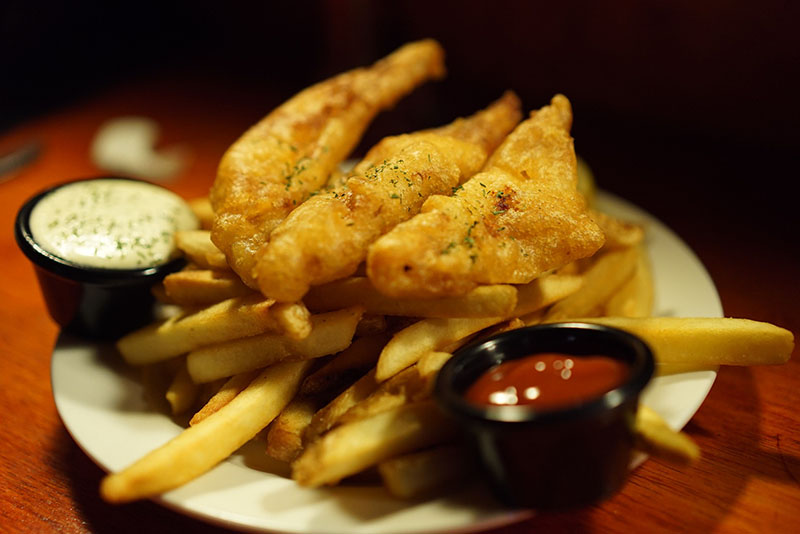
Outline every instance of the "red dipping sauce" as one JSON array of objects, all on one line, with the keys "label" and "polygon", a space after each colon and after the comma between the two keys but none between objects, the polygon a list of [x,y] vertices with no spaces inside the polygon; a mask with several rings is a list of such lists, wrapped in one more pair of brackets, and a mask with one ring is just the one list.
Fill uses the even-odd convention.
[{"label": "red dipping sauce", "polygon": [[631,371],[626,363],[610,357],[600,355],[578,356],[555,353],[541,353],[507,361],[493,367],[480,376],[466,391],[465,398],[470,402],[481,405],[515,406],[524,405],[546,410],[573,406],[597,398],[625,382]]}]

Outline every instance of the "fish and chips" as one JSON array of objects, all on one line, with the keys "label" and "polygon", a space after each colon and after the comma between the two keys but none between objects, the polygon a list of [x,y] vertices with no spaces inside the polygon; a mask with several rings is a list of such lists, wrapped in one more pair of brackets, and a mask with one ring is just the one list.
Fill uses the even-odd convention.
[{"label": "fish and chips", "polygon": [[[793,334],[776,326],[743,319],[652,317],[653,277],[646,250],[646,229],[594,208],[594,182],[586,165],[576,158],[570,131],[573,109],[561,94],[522,121],[519,98],[509,92],[480,112],[441,127],[384,138],[349,173],[338,170],[373,117],[421,83],[444,75],[443,50],[429,40],[408,44],[370,67],[350,71],[302,91],[251,128],[225,152],[209,198],[192,201],[205,229],[175,235],[189,266],[166,277],[153,293],[176,314],[124,336],[116,345],[127,364],[141,367],[150,389],[159,388],[173,414],[191,416],[190,425],[172,440],[101,482],[101,496],[115,504],[160,495],[205,473],[257,435],[266,440],[265,453],[291,465],[291,477],[306,488],[330,485],[375,468],[388,491],[401,498],[431,496],[470,477],[473,460],[453,422],[435,406],[431,391],[439,369],[459,347],[486,336],[527,325],[566,320],[597,322],[633,332],[653,346],[660,374],[728,365],[784,364],[794,348]],[[655,411],[641,405],[635,424],[639,450],[683,464],[695,460],[700,452],[688,436],[669,427]]]}]

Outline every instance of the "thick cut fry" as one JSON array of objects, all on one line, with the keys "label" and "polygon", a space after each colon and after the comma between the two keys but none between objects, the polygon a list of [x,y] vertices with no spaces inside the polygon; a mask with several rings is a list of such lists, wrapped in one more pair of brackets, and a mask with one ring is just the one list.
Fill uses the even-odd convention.
[{"label": "thick cut fry", "polygon": [[502,321],[504,317],[488,317],[490,318],[450,319],[426,319],[413,324],[394,335],[381,353],[376,370],[376,379],[381,382],[390,378],[404,369],[414,364],[426,353],[437,350],[492,325]]},{"label": "thick cut fry", "polygon": [[379,387],[379,383],[375,380],[375,370],[374,368],[346,389],[313,416],[312,420],[304,435],[304,441],[309,443],[317,440],[317,438],[332,428],[342,415],[358,403],[369,397]]},{"label": "thick cut fry", "polygon": [[[202,407],[206,406],[213,397],[218,394],[221,389],[226,383],[228,379],[218,379],[218,380],[198,385],[198,392],[195,406]],[[195,413],[193,417],[197,414]],[[191,424],[190,420],[189,424]]]},{"label": "thick cut fry", "polygon": [[182,363],[166,392],[165,396],[170,406],[172,415],[180,415],[188,411],[193,405],[198,397],[200,387],[192,381],[184,361]]},{"label": "thick cut fry", "polygon": [[473,476],[476,461],[464,447],[453,445],[443,445],[422,451],[392,458],[378,464],[378,469],[385,487],[393,496],[404,499],[418,499],[437,495]]},{"label": "thick cut fry", "polygon": [[480,286],[462,296],[431,299],[397,299],[386,296],[377,291],[367,277],[352,277],[312,288],[303,300],[309,308],[315,311],[328,311],[358,304],[363,305],[368,313],[423,318],[488,317],[503,316],[512,312],[517,303],[517,290],[511,285],[498,285]]},{"label": "thick cut fry", "polygon": [[230,402],[253,381],[260,371],[256,370],[235,375],[229,378],[222,386],[203,406],[199,411],[194,414],[189,423],[191,425],[198,424],[212,414],[218,411]]},{"label": "thick cut fry", "polygon": [[344,382],[350,380],[350,382],[365,374],[374,366],[383,347],[389,339],[389,335],[377,335],[355,339],[351,345],[306,378],[301,387],[300,393],[304,395],[317,395],[335,389]]},{"label": "thick cut fry", "polygon": [[245,286],[238,277],[231,271],[222,271],[206,269],[193,269],[191,270],[184,270],[167,275],[163,281],[164,290],[168,301],[173,304],[190,307],[205,307],[228,299],[251,294],[252,290]]},{"label": "thick cut fry", "polygon": [[794,336],[790,331],[768,323],[736,318],[693,318],[659,317],[639,318],[598,317],[573,320],[605,325],[630,332],[645,341],[652,348],[657,364],[687,364],[701,366],[734,365],[768,365],[783,364],[788,361],[794,348]]},{"label": "thick cut fry", "polygon": [[603,232],[605,236],[604,250],[633,247],[641,244],[644,238],[644,228],[640,225],[620,219],[609,214],[595,210],[590,210],[591,217],[596,222]]},{"label": "thick cut fry", "polygon": [[547,272],[577,259],[594,254],[603,244],[603,233],[588,214],[583,197],[577,190],[577,170],[573,143],[569,133],[572,117],[570,104],[564,96],[558,95],[551,100],[551,104],[533,113],[515,129],[492,155],[483,171],[474,176],[450,196],[434,195],[427,199],[420,213],[411,219],[398,225],[371,245],[367,259],[368,276],[379,291],[394,297],[415,298],[463,294],[480,284],[527,283]]},{"label": "thick cut fry", "polygon": [[228,341],[200,348],[187,355],[187,366],[194,382],[203,383],[264,367],[283,360],[313,359],[342,351],[350,345],[357,324],[363,310],[356,307],[329,313],[312,316],[312,332],[303,340],[297,340],[281,334],[266,334]]},{"label": "thick cut fry", "polygon": [[333,427],[366,418],[377,414],[406,404],[425,390],[428,382],[422,378],[415,365],[402,371],[379,385],[377,389],[366,398],[353,406],[333,423]]},{"label": "thick cut fry", "polygon": [[120,472],[109,475],[103,479],[100,488],[101,496],[108,502],[121,503],[154,496],[179,486],[204,473],[226,458],[268,425],[292,399],[304,375],[311,365],[310,361],[280,363],[263,371],[250,385],[228,404],[199,424],[188,428],[176,437]]},{"label": "thick cut fry", "polygon": [[673,430],[661,417],[658,413],[644,405],[639,404],[635,422],[636,448],[653,456],[678,464],[689,464],[699,459],[701,453],[699,448],[685,433]]},{"label": "thick cut fry", "polygon": [[312,328],[310,312],[303,303],[278,303],[273,308],[272,313],[282,330],[289,337],[296,340],[300,340],[306,338],[310,333]]},{"label": "thick cut fry", "polygon": [[365,258],[370,244],[397,224],[416,215],[427,197],[434,194],[448,194],[482,167],[488,156],[520,119],[519,100],[513,93],[508,93],[490,107],[468,118],[459,120],[459,127],[447,127],[386,138],[372,148],[350,174],[343,187],[319,193],[296,208],[274,229],[257,265],[258,284],[263,293],[279,301],[294,301],[302,298],[311,285],[318,285],[352,275]]},{"label": "thick cut fry", "polygon": [[274,301],[266,299],[262,295],[254,294],[249,296],[235,298],[227,300],[196,312],[180,314],[163,322],[150,325],[126,335],[117,342],[117,348],[128,363],[138,365],[155,362],[186,353],[201,346],[259,334],[269,331],[277,331],[278,327],[270,312]]},{"label": "thick cut fry", "polygon": [[518,296],[517,305],[509,317],[519,317],[539,311],[546,307],[570,297],[580,290],[584,284],[583,276],[554,274],[542,277],[527,284],[517,286]]},{"label": "thick cut fry", "polygon": [[[378,381],[383,381],[418,361],[421,356],[431,351],[437,351],[483,329],[503,321],[507,316],[483,318],[424,319],[402,330],[393,336],[382,352],[377,367],[376,377]],[[572,276],[550,275],[534,281],[519,288],[518,303],[511,316],[526,314],[549,305],[576,291],[580,284],[580,278]]]},{"label": "thick cut fry", "polygon": [[389,458],[443,442],[455,436],[457,431],[452,421],[442,414],[433,402],[424,402],[407,405],[341,426],[330,431],[317,441],[310,444],[292,466],[292,477],[302,486],[316,487],[337,482],[343,478],[356,474]]},{"label": "thick cut fry", "polygon": [[360,321],[356,331],[356,337],[368,337],[381,334],[387,331],[388,325],[386,317],[382,315],[369,314],[365,314]]},{"label": "thick cut fry", "polygon": [[323,186],[330,175],[358,143],[363,132],[377,113],[394,105],[399,99],[421,83],[444,75],[443,50],[435,41],[425,40],[407,44],[370,67],[353,70],[321,82],[302,91],[281,105],[240,137],[225,153],[220,163],[210,196],[216,216],[212,232],[213,240],[225,254],[231,266],[250,287],[258,287],[252,275],[262,247],[268,241],[273,230],[287,215],[311,193]]},{"label": "thick cut fry", "polygon": [[523,324],[523,326],[530,326],[540,324],[542,323],[545,315],[545,310],[539,310],[529,314],[524,315],[519,318]]},{"label": "thick cut fry", "polygon": [[580,289],[573,294],[554,304],[546,314],[545,320],[551,322],[578,317],[598,315],[602,312],[602,308],[615,291],[621,286],[632,276],[637,263],[638,251],[635,247],[631,248],[609,251],[600,255],[583,275],[584,280]]},{"label": "thick cut fry", "polygon": [[271,457],[286,462],[292,462],[303,450],[303,433],[310,423],[314,414],[318,410],[319,400],[309,397],[297,397],[291,401],[271,424],[268,430],[266,452]]},{"label": "thick cut fry", "polygon": [[210,238],[210,231],[206,230],[188,230],[175,232],[175,240],[177,248],[181,250],[191,262],[204,269],[208,269],[225,270],[229,269],[225,256],[213,243]]},{"label": "thick cut fry", "polygon": [[442,366],[452,357],[452,353],[440,351],[432,351],[422,356],[416,365],[417,371],[422,378],[435,378]]},{"label": "thick cut fry", "polygon": [[649,258],[643,246],[637,247],[639,252],[633,274],[629,280],[622,284],[608,300],[604,308],[603,316],[642,317],[647,317],[652,315],[654,301],[653,278]]}]

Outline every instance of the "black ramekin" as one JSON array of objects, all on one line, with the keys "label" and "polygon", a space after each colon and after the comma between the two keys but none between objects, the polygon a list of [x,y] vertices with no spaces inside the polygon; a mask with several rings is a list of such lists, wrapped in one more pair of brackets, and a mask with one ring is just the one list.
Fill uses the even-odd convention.
[{"label": "black ramekin", "polygon": [[[445,411],[457,420],[476,449],[491,488],[497,497],[508,506],[546,510],[573,508],[597,502],[616,492],[627,478],[634,445],[634,424],[639,395],[653,375],[654,363],[652,352],[643,341],[624,331],[599,325],[580,323],[556,323],[513,330],[473,344],[456,352],[440,371],[435,386],[435,396]],[[554,410],[537,410],[527,406],[495,406],[474,404],[465,399],[464,392],[480,375],[502,362],[544,352],[557,352],[579,357],[589,355],[605,355],[625,362],[631,367],[628,379],[613,390],[579,405]]]},{"label": "black ramekin", "polygon": [[[30,229],[29,219],[33,209],[40,200],[57,189],[75,182],[71,181],[47,189],[30,198],[19,210],[15,224],[15,238],[20,249],[33,264],[47,308],[53,320],[65,330],[83,336],[110,339],[116,338],[152,320],[154,300],[150,288],[168,274],[185,266],[185,259],[179,258],[159,265],[138,269],[107,269],[82,266],[59,257],[41,248],[35,240]],[[129,178],[112,176],[85,179],[106,179],[133,180]]]}]

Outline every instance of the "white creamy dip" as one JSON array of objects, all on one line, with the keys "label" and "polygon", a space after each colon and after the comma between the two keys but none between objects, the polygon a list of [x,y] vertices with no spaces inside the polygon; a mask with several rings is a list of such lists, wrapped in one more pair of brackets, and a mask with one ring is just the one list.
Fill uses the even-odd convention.
[{"label": "white creamy dip", "polygon": [[185,201],[172,192],[149,183],[129,180],[98,179],[77,182],[60,187],[42,198],[32,210],[29,221],[32,236],[39,246],[48,252],[65,260],[82,266],[111,269],[134,269],[150,267],[164,263],[175,257],[177,253],[174,241],[174,231],[198,228],[198,220]]}]

